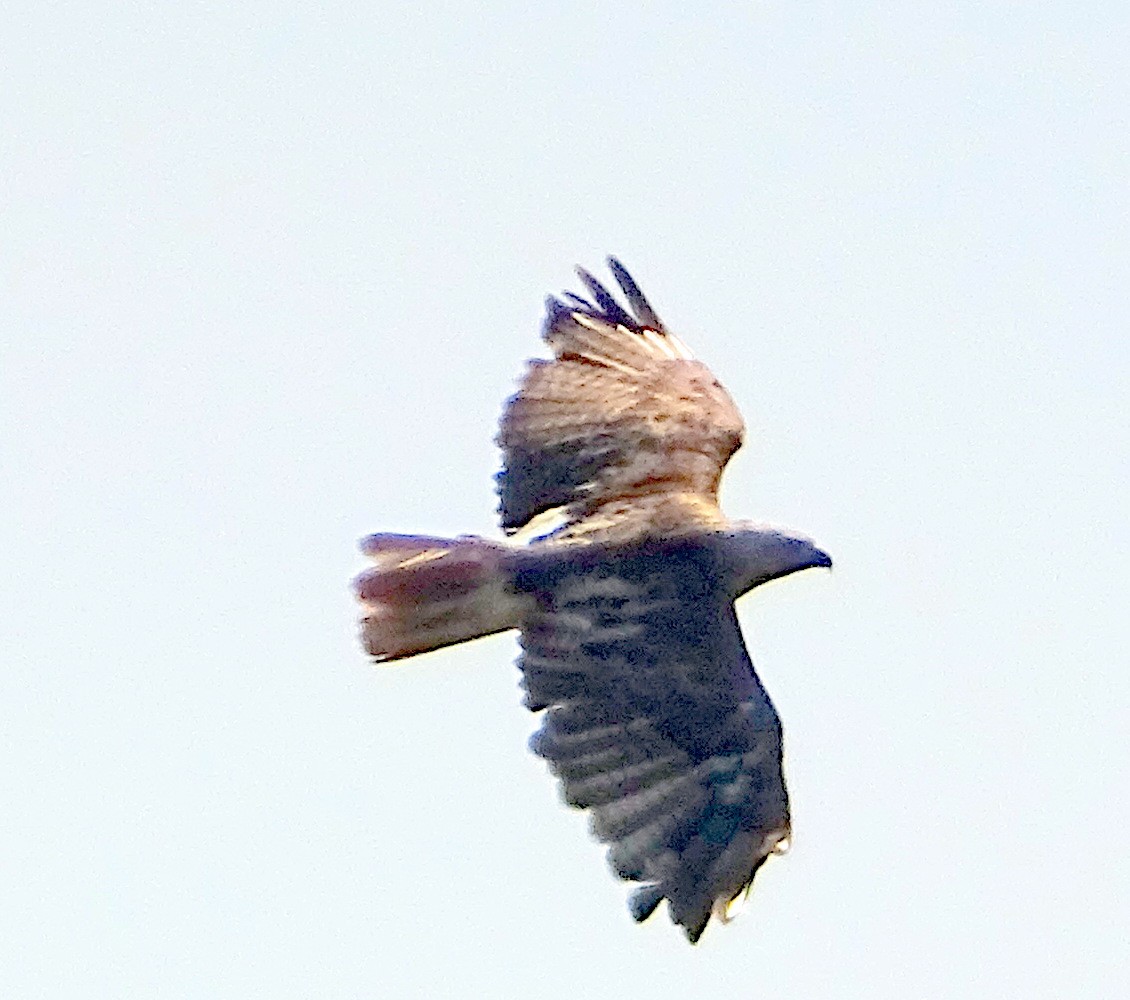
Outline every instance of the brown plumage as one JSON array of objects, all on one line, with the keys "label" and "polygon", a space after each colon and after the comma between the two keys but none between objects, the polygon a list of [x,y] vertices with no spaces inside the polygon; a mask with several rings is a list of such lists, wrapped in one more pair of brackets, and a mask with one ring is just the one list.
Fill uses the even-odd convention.
[{"label": "brown plumage", "polygon": [[567,505],[569,519],[583,529],[583,521],[609,503],[623,505],[639,498],[659,496],[687,504],[695,519],[720,524],[725,522],[717,508],[717,491],[722,469],[741,443],[745,425],[730,397],[714,377],[660,321],[621,265],[613,264],[640,315],[649,317],[651,326],[625,312],[588,272],[579,272],[601,305],[566,306],[554,298],[547,299],[547,318],[543,336],[555,355],[552,361],[532,360],[516,395],[509,400],[502,417],[497,440],[503,452],[503,471],[498,475],[502,528],[512,533],[546,510]]},{"label": "brown plumage", "polygon": [[661,321],[622,265],[609,259],[631,312],[586,271],[578,271],[593,301],[570,294],[548,300],[544,336],[554,359],[533,361],[504,411],[498,436],[504,463],[498,477],[501,523],[509,542],[375,534],[362,545],[376,565],[356,579],[365,648],[379,660],[393,660],[503,630],[519,628],[525,705],[546,715],[531,745],[561,780],[568,803],[591,810],[594,835],[610,845],[610,864],[620,877],[643,883],[629,905],[636,920],[645,919],[663,899],[691,941],[697,941],[712,915],[725,919],[731,902],[747,891],[758,868],[787,843],[790,827],[779,720],[749,661],[733,606],[737,597],[760,584],[808,567],[830,565],[830,558],[807,538],[785,530],[725,519],[716,497],[723,467],[742,442],[743,422],[727,392]]}]

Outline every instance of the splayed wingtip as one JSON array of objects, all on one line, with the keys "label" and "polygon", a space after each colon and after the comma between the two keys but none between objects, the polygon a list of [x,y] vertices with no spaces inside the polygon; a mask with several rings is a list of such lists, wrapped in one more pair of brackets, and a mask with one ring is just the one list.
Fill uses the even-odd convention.
[{"label": "splayed wingtip", "polygon": [[662,333],[666,332],[663,323],[627,269],[617,257],[609,256],[606,262],[628,300],[632,308],[641,324]]},{"label": "splayed wingtip", "polygon": [[636,889],[629,898],[628,903],[629,910],[634,921],[643,922],[652,915],[664,897],[663,889],[657,885],[649,884]]}]

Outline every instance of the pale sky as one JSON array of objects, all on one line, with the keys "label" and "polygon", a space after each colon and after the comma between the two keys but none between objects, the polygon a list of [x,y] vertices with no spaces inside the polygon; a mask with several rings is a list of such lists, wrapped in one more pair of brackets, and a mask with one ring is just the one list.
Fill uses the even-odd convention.
[{"label": "pale sky", "polygon": [[[1130,12],[1125,4],[590,3],[262,4],[15,4],[2,17],[3,336],[0,351],[0,657],[1,996],[53,998],[760,998],[1118,997],[1130,978],[1128,559],[1130,196]],[[690,948],[663,913],[636,927],[597,846],[524,743],[537,721],[520,707],[513,636],[491,638],[392,667],[371,667],[357,647],[349,579],[364,566],[355,539],[376,530],[493,534],[496,415],[537,340],[544,294],[575,287],[574,262],[601,273],[606,253],[622,257],[664,318],[730,388],[750,432],[724,483],[726,511],[810,532],[836,559],[836,570],[782,580],[738,604],[753,658],[784,720],[796,845],[761,873],[744,916]]]}]

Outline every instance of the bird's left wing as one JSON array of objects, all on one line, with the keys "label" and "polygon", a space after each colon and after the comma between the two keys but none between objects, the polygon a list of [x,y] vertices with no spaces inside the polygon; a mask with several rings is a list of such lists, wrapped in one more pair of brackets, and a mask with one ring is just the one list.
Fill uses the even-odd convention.
[{"label": "bird's left wing", "polygon": [[603,506],[639,497],[680,497],[699,507],[716,508],[718,483],[724,467],[743,439],[743,421],[729,396],[704,364],[693,359],[683,343],[666,329],[625,268],[612,257],[608,260],[632,311],[625,309],[602,284],[582,269],[578,271],[594,301],[571,295],[548,299],[543,338],[553,351],[553,360],[533,360],[517,392],[506,404],[497,439],[503,454],[503,468],[498,477],[502,527],[514,533],[548,510],[565,508],[568,522],[579,522]]},{"label": "bird's left wing", "polygon": [[783,777],[781,724],[749,661],[731,600],[719,592],[713,549],[698,537],[650,541],[611,554],[599,545],[564,552],[528,551],[517,588],[534,596],[538,610],[523,628],[521,666],[528,708],[546,711],[543,725],[530,744],[562,780],[567,803],[591,810],[595,836],[610,845],[609,862],[620,878],[646,883],[631,897],[632,914],[641,921],[666,897],[671,918],[696,942],[712,915],[725,917],[728,904],[748,888],[757,870],[789,837],[789,810]]}]

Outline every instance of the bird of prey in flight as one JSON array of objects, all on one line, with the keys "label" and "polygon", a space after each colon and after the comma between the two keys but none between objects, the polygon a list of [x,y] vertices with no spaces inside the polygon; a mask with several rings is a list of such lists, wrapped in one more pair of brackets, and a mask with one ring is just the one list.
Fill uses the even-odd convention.
[{"label": "bird of prey in flight", "polygon": [[530,745],[560,779],[567,803],[590,811],[593,834],[609,846],[609,863],[618,876],[640,884],[628,901],[633,918],[644,921],[665,898],[670,917],[696,943],[713,915],[724,921],[768,857],[787,848],[791,823],[782,766],[782,724],[750,663],[733,603],[752,588],[806,568],[831,566],[831,558],[804,535],[764,524],[728,520],[718,505],[722,469],[743,441],[744,421],[722,385],[665,326],[626,269],[612,257],[608,263],[626,301],[627,308],[587,271],[577,270],[589,296],[548,297],[542,334],[553,358],[531,361],[516,393],[505,405],[498,436],[504,466],[497,477],[504,542],[469,536],[454,539],[382,533],[361,542],[373,565],[355,579],[364,648],[378,661],[392,661],[506,630],[518,629],[524,705],[543,717]]}]

